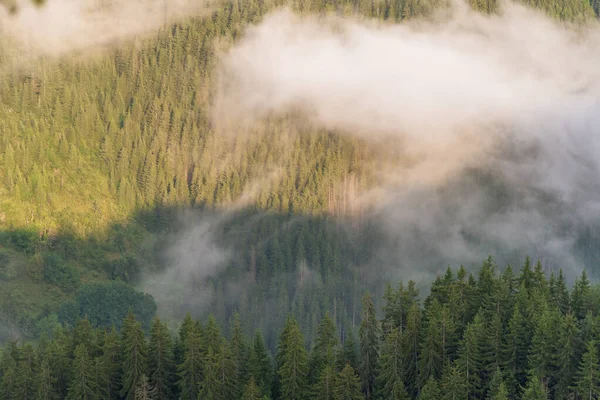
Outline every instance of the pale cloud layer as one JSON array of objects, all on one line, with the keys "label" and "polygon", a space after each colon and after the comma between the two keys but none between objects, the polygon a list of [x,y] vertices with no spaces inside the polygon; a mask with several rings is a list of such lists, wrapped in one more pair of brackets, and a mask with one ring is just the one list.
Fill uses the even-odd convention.
[{"label": "pale cloud layer", "polygon": [[[259,25],[248,29],[244,38],[224,56],[221,66],[221,82],[213,113],[221,129],[239,129],[274,114],[299,113],[315,125],[372,141],[387,141],[413,162],[408,166],[392,168],[382,163],[380,171],[391,182],[369,196],[395,244],[389,246],[386,262],[409,267],[411,263],[475,262],[498,248],[504,252],[540,256],[550,265],[578,272],[582,265],[575,248],[584,230],[600,225],[600,186],[598,180],[600,151],[600,30],[596,22],[584,27],[567,26],[521,6],[507,4],[500,15],[484,16],[456,6],[451,13],[429,20],[392,25],[324,17],[299,17],[286,10],[274,12]],[[495,192],[490,188],[492,180],[499,189]]]},{"label": "pale cloud layer", "polygon": [[59,56],[92,51],[121,43],[136,36],[154,32],[161,28],[164,24],[187,16],[200,15],[210,9],[212,0],[50,0],[39,8],[28,0],[18,0],[18,12],[12,16],[6,7],[0,7],[0,32],[4,39],[9,39],[17,48],[17,57],[21,59],[39,56]]}]

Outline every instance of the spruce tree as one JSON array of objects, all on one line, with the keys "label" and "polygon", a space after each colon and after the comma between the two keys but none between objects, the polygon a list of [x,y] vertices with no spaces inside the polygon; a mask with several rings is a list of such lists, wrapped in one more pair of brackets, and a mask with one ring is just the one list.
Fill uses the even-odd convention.
[{"label": "spruce tree", "polygon": [[333,362],[332,366],[335,365],[335,355],[334,351],[338,341],[336,337],[336,331],[335,326],[328,313],[327,312],[317,328],[317,335],[313,349],[311,353],[309,365],[309,374],[308,378],[311,385],[315,383],[319,378],[323,369],[331,362]]},{"label": "spruce tree", "polygon": [[528,382],[522,397],[522,400],[547,400],[548,397],[545,389],[542,383],[536,375],[530,375]]},{"label": "spruce tree", "polygon": [[360,327],[360,374],[364,391],[366,395],[367,400],[369,400],[373,397],[373,393],[377,364],[378,364],[379,340],[380,329],[376,317],[375,308],[369,292],[362,299],[363,310],[362,319]]},{"label": "spruce tree", "polygon": [[121,363],[122,361],[121,340],[113,324],[110,331],[104,337],[102,348],[102,355],[100,356],[101,376],[98,383],[100,385],[99,392],[104,398],[111,399],[116,399],[121,389],[121,380],[122,376]]},{"label": "spruce tree", "polygon": [[526,376],[527,356],[528,346],[526,329],[522,314],[519,309],[518,305],[515,305],[513,314],[508,325],[508,330],[504,338],[503,354],[504,364],[503,368],[506,372],[508,377],[507,382],[507,386],[511,394],[514,395],[520,391],[520,387],[525,385]]},{"label": "spruce tree", "polygon": [[81,399],[92,400],[96,399],[97,388],[95,387],[93,365],[92,361],[89,356],[87,348],[85,344],[79,344],[74,351],[75,358],[73,362],[73,366],[72,379],[68,389],[67,400],[79,400]]},{"label": "spruce tree", "polygon": [[445,369],[442,377],[441,384],[442,398],[456,400],[465,400],[471,398],[479,398],[475,395],[469,395],[468,385],[469,381],[465,379],[466,377],[457,366],[448,364]]},{"label": "spruce tree", "polygon": [[382,352],[376,380],[379,397],[387,399],[395,399],[394,394],[394,389],[399,390],[400,384],[403,392],[405,390],[403,380],[404,379],[403,350],[403,340],[401,332],[397,328],[393,327],[385,336],[382,348]]},{"label": "spruce tree", "polygon": [[412,396],[416,396],[419,391],[418,361],[419,357],[419,341],[421,330],[421,318],[420,309],[417,303],[413,303],[408,311],[407,318],[406,330],[404,334],[404,347],[405,354],[403,358],[405,367],[405,377],[404,381],[408,384],[407,390]]},{"label": "spruce tree", "polygon": [[173,395],[174,377],[173,373],[175,369],[172,341],[167,327],[157,318],[154,319],[151,330],[148,351],[148,358],[149,386],[152,387],[154,397],[161,399],[171,399]]},{"label": "spruce tree", "polygon": [[321,372],[319,379],[313,386],[311,399],[318,400],[334,400],[336,381],[336,372],[332,365],[325,365]]},{"label": "spruce tree", "polygon": [[255,333],[253,344],[250,352],[249,367],[249,373],[254,377],[256,385],[261,389],[261,393],[270,397],[273,371],[272,370],[271,360],[268,354],[260,330]]},{"label": "spruce tree", "polygon": [[438,382],[434,378],[430,378],[423,387],[417,398],[419,400],[441,400],[442,398]]},{"label": "spruce tree", "polygon": [[581,360],[575,381],[574,390],[582,399],[597,399],[600,395],[600,367],[598,357],[597,345],[595,341],[589,341],[586,347],[586,351]]},{"label": "spruce tree", "polygon": [[122,345],[123,353],[123,375],[121,395],[128,400],[135,398],[135,388],[139,385],[141,377],[146,374],[147,356],[147,348],[146,341],[142,327],[140,322],[136,320],[134,314],[130,311],[124,322],[123,329]]},{"label": "spruce tree", "polygon": [[467,397],[480,398],[483,392],[483,384],[481,375],[484,370],[485,366],[481,349],[481,341],[485,332],[480,312],[478,313],[474,320],[468,325],[464,333],[459,352],[459,356],[457,360],[457,366],[461,374],[464,376],[466,384],[466,391]]},{"label": "spruce tree", "polygon": [[41,362],[36,380],[36,399],[41,400],[52,400],[57,399],[57,394],[55,390],[55,386],[56,380],[52,374],[48,360],[45,359]]},{"label": "spruce tree", "polygon": [[135,393],[134,400],[151,400],[158,399],[161,397],[156,397],[147,377],[145,374],[142,374],[135,389]]},{"label": "spruce tree", "polygon": [[2,355],[1,374],[2,378],[0,384],[0,398],[5,399],[11,399],[16,398],[17,384],[17,372],[16,363],[10,351],[9,352],[7,348]]},{"label": "spruce tree", "polygon": [[444,352],[443,333],[441,319],[441,307],[438,301],[434,299],[427,308],[425,312],[423,334],[419,357],[419,378],[422,386],[431,376],[436,379],[440,379],[443,366],[443,356]]},{"label": "spruce tree", "polygon": [[236,313],[234,320],[234,325],[230,345],[230,351],[233,364],[233,373],[235,381],[240,383],[236,385],[236,397],[239,397],[243,390],[243,383],[247,381],[249,362],[249,351],[246,339],[243,333],[239,314]]},{"label": "spruce tree", "polygon": [[358,359],[355,336],[353,331],[350,330],[346,333],[344,342],[341,350],[336,358],[337,369],[341,371],[344,368],[346,364],[350,364],[350,365],[355,371],[358,370]]},{"label": "spruce tree", "polygon": [[214,348],[210,347],[204,358],[202,374],[202,380],[199,387],[200,388],[198,399],[216,400],[220,399],[219,394],[220,385],[219,374],[219,362],[218,355]]},{"label": "spruce tree", "polygon": [[283,343],[283,351],[281,361],[278,372],[281,382],[281,390],[282,398],[286,400],[297,400],[306,398],[307,392],[307,378],[308,366],[307,353],[304,344],[304,337],[295,319],[290,316],[286,322],[285,335],[282,339]]},{"label": "spruce tree", "polygon": [[261,400],[262,398],[261,389],[257,386],[253,376],[251,375],[244,389],[243,393],[241,397],[241,400]]},{"label": "spruce tree", "polygon": [[574,377],[577,371],[581,345],[580,334],[575,317],[570,313],[561,319],[559,328],[559,338],[553,360],[553,370],[557,379],[554,386],[554,393],[556,398],[567,398],[570,388],[573,384]]},{"label": "spruce tree", "polygon": [[364,400],[365,398],[361,391],[361,383],[360,379],[349,364],[347,364],[338,376],[335,391],[334,400]]},{"label": "spruce tree", "polygon": [[178,374],[179,378],[178,385],[182,400],[197,400],[203,375],[203,357],[201,349],[202,345],[200,335],[197,329],[192,329],[185,334],[184,355],[184,362],[178,366]]}]

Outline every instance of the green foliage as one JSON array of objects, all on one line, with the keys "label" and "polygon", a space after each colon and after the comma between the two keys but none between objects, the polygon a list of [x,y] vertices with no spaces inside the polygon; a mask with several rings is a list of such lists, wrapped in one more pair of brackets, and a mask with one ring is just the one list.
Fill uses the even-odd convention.
[{"label": "green foliage", "polygon": [[156,311],[156,305],[150,295],[138,292],[129,285],[122,282],[114,281],[115,282],[85,284],[79,289],[73,302],[64,304],[59,313],[59,318],[61,322],[73,325],[75,320],[86,315],[94,327],[109,327],[113,325],[120,327],[123,320],[131,308],[136,317],[141,321],[143,328],[147,331],[150,327],[151,321]]},{"label": "green foliage", "polygon": [[368,292],[363,298],[362,302],[363,308],[363,313],[360,328],[360,359],[361,361],[359,369],[364,392],[369,400],[374,396],[374,386],[379,354],[380,326],[376,318],[375,308],[371,297]]},{"label": "green foliage", "polygon": [[298,400],[305,399],[307,395],[307,381],[308,365],[307,354],[304,342],[304,338],[295,319],[291,317],[287,321],[284,335],[282,338],[282,347],[280,366],[277,372],[281,380],[281,390],[282,398],[288,400]]},{"label": "green foliage", "polygon": [[347,364],[339,374],[336,386],[334,400],[362,400],[365,398],[361,392],[361,383],[360,379],[349,364]]}]

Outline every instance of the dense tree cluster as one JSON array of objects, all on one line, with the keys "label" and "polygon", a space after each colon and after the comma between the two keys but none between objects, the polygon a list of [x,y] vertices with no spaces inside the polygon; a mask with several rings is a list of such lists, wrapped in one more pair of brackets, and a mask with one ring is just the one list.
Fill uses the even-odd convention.
[{"label": "dense tree cluster", "polygon": [[225,338],[215,317],[210,315],[203,324],[187,315],[174,335],[157,317],[147,333],[131,311],[124,319],[121,329],[95,329],[87,318],[77,320],[71,330],[58,326],[34,347],[11,342],[3,349],[0,361],[0,399],[245,399],[337,399],[406,399],[587,399],[600,397],[600,360],[598,355],[600,334],[600,291],[591,285],[584,271],[569,290],[562,272],[546,277],[539,263],[534,267],[527,261],[517,275],[510,267],[500,272],[490,256],[475,276],[461,268],[455,272],[449,269],[434,281],[426,298],[420,298],[413,282],[386,287],[383,309],[377,311],[370,294],[362,296],[361,325],[355,330],[337,325],[327,312],[319,322],[314,341],[307,340],[293,313],[287,316],[272,357],[259,330],[252,337],[246,336],[238,314]]},{"label": "dense tree cluster", "polygon": [[[235,245],[236,255],[222,276],[215,277],[207,283],[214,296],[209,308],[224,327],[230,329],[232,311],[240,308],[240,318],[247,330],[262,328],[268,348],[276,347],[278,330],[282,328],[289,313],[293,312],[309,343],[316,340],[319,322],[329,310],[336,326],[359,327],[360,295],[369,283],[376,307],[382,294],[382,271],[369,262],[378,234],[353,207],[352,197],[369,183],[370,148],[356,140],[323,131],[297,127],[285,118],[265,122],[248,136],[229,137],[217,134],[209,119],[218,51],[239,39],[247,25],[257,22],[268,12],[284,3],[278,0],[225,1],[209,16],[182,21],[146,38],[139,38],[88,59],[37,60],[31,64],[15,65],[10,51],[0,51],[0,296],[0,341],[19,336],[31,339],[52,331],[58,322],[71,324],[86,314],[94,327],[117,325],[130,306],[147,329],[155,308],[151,300],[111,281],[135,284],[143,272],[160,269],[164,231],[171,229],[176,210],[182,207],[209,210],[235,201],[265,170],[276,169],[275,179],[258,194],[247,211],[224,226],[218,240]],[[336,12],[346,15],[354,13],[392,23],[427,14],[445,2],[408,0],[296,0],[289,3],[298,13]],[[600,0],[526,1],[560,19],[581,20],[600,10]],[[233,301],[226,293],[226,282],[237,277],[249,282]],[[351,215],[356,232],[350,234],[328,215]],[[470,1],[478,11],[493,12],[496,1]],[[98,305],[111,298],[123,301],[120,305],[102,311]],[[359,375],[362,382],[376,377]]]}]

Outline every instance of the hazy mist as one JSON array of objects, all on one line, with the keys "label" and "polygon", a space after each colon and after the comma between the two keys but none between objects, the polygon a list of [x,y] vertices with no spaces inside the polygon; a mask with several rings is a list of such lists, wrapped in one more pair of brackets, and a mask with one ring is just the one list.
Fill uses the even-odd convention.
[{"label": "hazy mist", "polygon": [[0,32],[5,40],[9,40],[17,51],[15,61],[41,56],[60,56],[74,53],[91,52],[110,46],[116,45],[135,36],[154,32],[166,24],[186,16],[199,15],[208,10],[215,2],[211,0],[127,0],[123,1],[109,0],[51,0],[38,7],[28,0],[17,0],[18,8],[16,14],[11,14],[8,7],[0,7]]},{"label": "hazy mist", "polygon": [[513,4],[506,4],[499,15],[487,16],[471,12],[459,5],[433,19],[395,25],[327,17],[299,17],[287,10],[275,12],[257,26],[248,29],[246,36],[223,57],[220,89],[213,112],[222,129],[240,129],[265,117],[300,112],[315,125],[378,142],[387,141],[397,147],[401,156],[412,161],[407,166],[391,169],[382,163],[381,174],[390,183],[365,196],[388,233],[389,243],[382,244],[379,263],[392,267],[401,276],[423,277],[455,263],[479,262],[490,252],[505,260],[521,259],[527,254],[542,259],[546,266],[578,273],[583,266],[586,240],[593,236],[599,221],[600,192],[597,178],[600,155],[600,30],[597,24],[575,27],[554,21],[542,14]]}]

